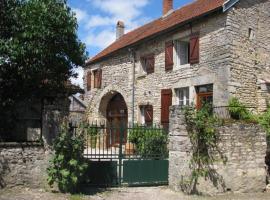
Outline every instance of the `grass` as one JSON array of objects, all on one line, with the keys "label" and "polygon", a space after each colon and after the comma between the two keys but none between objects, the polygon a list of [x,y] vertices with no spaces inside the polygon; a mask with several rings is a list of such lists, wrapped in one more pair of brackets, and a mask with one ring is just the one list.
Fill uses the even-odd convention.
[{"label": "grass", "polygon": [[70,200],[83,200],[84,199],[83,196],[84,195],[78,194],[74,195],[71,195],[69,199]]}]

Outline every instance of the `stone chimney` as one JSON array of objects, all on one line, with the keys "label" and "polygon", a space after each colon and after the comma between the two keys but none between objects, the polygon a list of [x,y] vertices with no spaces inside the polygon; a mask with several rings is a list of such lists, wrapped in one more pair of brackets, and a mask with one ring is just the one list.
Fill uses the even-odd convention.
[{"label": "stone chimney", "polygon": [[122,37],[125,33],[125,29],[124,22],[120,21],[117,22],[116,31],[116,40],[117,40]]},{"label": "stone chimney", "polygon": [[163,16],[167,14],[169,11],[173,10],[173,0],[163,0]]}]

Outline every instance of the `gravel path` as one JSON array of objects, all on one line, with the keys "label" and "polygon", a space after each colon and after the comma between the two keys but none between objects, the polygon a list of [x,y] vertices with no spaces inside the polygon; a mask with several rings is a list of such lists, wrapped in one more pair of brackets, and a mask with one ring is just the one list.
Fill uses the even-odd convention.
[{"label": "gravel path", "polygon": [[87,195],[67,195],[63,194],[46,192],[42,190],[34,190],[30,189],[20,188],[5,190],[0,190],[0,200],[270,200],[270,193],[250,194],[230,194],[221,196],[209,197],[187,196],[180,193],[176,193],[170,190],[166,187],[143,187],[139,188],[121,188],[109,189],[104,191],[98,190],[89,190]]}]

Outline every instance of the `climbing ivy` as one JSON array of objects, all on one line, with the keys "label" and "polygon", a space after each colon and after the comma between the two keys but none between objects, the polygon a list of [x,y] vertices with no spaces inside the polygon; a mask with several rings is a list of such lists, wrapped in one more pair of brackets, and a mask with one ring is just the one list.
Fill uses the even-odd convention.
[{"label": "climbing ivy", "polygon": [[[197,110],[192,107],[188,107],[184,108],[184,113],[187,126],[188,135],[190,139],[191,145],[191,157],[189,165],[192,171],[191,178],[189,181],[189,186],[194,188],[200,177],[207,177],[211,175],[210,173],[213,173],[212,164],[219,159],[217,156],[217,152],[221,152],[218,149],[218,143],[219,137],[218,133],[216,129],[221,123],[219,119],[212,114],[212,109],[210,105],[205,105],[201,110]],[[222,156],[224,162],[227,160]],[[182,183],[182,187],[184,184],[186,188],[186,183]]]}]

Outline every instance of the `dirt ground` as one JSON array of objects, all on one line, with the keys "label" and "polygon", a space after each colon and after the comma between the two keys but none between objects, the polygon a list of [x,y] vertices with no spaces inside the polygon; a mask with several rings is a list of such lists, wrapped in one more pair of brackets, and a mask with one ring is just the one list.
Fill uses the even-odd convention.
[{"label": "dirt ground", "polygon": [[102,190],[103,189],[91,189],[84,194],[78,195],[72,195],[55,193],[47,192],[41,189],[37,190],[26,188],[17,188],[0,190],[0,200],[270,200],[270,193],[250,194],[230,194],[219,196],[211,197],[191,196],[187,196],[183,194],[174,192],[166,187],[141,187],[139,188],[118,188]]}]

